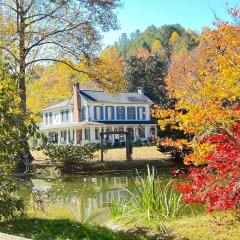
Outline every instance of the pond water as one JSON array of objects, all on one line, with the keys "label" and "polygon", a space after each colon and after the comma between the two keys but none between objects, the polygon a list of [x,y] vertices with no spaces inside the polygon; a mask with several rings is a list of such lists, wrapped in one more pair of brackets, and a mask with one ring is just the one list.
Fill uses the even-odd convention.
[{"label": "pond water", "polygon": [[[133,182],[134,176],[120,175],[118,176],[69,176],[52,179],[34,179],[24,180],[24,183],[36,190],[42,193],[47,193],[44,199],[46,202],[45,211],[43,212],[36,209],[29,190],[26,186],[22,186],[20,192],[24,199],[29,212],[34,216],[38,215],[42,217],[46,217],[57,218],[62,217],[83,222],[91,222],[102,223],[108,220],[110,212],[109,207],[109,203],[116,200],[120,200],[126,193],[126,189],[131,190],[133,187]],[[164,182],[170,176],[163,173],[158,175]]]}]

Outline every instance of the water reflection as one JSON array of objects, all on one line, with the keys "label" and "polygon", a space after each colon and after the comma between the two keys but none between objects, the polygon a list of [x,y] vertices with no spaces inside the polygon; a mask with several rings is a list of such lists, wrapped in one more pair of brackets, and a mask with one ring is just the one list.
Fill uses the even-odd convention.
[{"label": "water reflection", "polygon": [[[29,180],[28,184],[31,184],[32,188],[39,191],[44,192],[48,192],[48,204],[53,208],[64,209],[68,211],[75,220],[82,221],[92,221],[94,222],[107,220],[109,215],[108,203],[114,200],[120,200],[123,196],[127,194],[125,189],[130,189],[132,185],[132,180],[126,176],[122,177],[123,176],[106,177],[104,176],[92,177],[68,177],[57,179],[52,180],[44,179],[33,179]],[[26,191],[21,191],[21,193],[24,193],[24,197],[27,205],[31,206],[32,202],[31,198],[27,195]]]}]

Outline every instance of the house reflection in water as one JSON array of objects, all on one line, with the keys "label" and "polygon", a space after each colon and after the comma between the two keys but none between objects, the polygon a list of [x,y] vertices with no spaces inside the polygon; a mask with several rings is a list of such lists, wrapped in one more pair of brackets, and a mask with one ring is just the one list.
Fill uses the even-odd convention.
[{"label": "house reflection in water", "polygon": [[31,179],[35,189],[42,191],[47,191],[51,192],[49,201],[51,205],[55,206],[59,208],[63,208],[68,210],[76,220],[81,221],[88,221],[107,220],[109,212],[108,204],[113,201],[122,199],[121,198],[128,193],[125,189],[129,189],[131,185],[131,182],[128,177],[109,177],[100,176],[96,177],[84,177],[64,178],[54,181],[48,181],[41,179]]}]

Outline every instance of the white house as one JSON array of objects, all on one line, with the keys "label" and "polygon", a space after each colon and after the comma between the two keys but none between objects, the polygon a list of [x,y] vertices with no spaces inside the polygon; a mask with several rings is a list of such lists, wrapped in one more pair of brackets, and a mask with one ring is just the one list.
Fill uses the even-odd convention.
[{"label": "white house", "polygon": [[[131,134],[132,142],[141,139],[146,140],[153,135],[156,135],[156,125],[151,119],[151,115],[150,110],[153,103],[148,97],[144,95],[140,89],[135,93],[120,93],[116,95],[111,95],[103,91],[81,90],[79,83],[73,84],[73,96],[69,99],[49,107],[42,110],[43,117],[43,121],[40,125],[40,130],[45,133],[48,137],[49,142],[59,144],[65,144],[72,143],[77,144],[89,142],[100,143],[100,132],[125,131],[129,131]],[[125,135],[115,134],[117,135],[107,134],[104,139],[108,143],[125,142]]]}]

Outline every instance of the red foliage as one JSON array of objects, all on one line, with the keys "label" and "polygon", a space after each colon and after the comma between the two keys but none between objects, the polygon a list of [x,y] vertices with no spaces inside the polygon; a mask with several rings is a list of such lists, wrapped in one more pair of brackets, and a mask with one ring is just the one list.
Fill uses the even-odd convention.
[{"label": "red foliage", "polygon": [[208,211],[219,210],[236,210],[240,202],[240,122],[228,132],[224,132],[209,137],[205,140],[216,145],[216,149],[206,156],[207,164],[206,166],[198,167],[192,167],[187,175],[187,180],[185,180],[175,187],[183,194],[183,199],[188,203],[204,203]]}]

